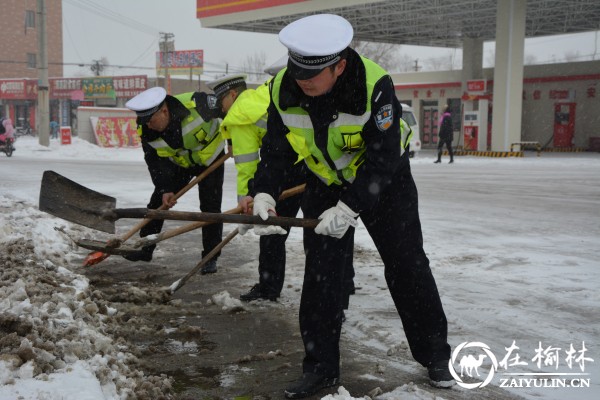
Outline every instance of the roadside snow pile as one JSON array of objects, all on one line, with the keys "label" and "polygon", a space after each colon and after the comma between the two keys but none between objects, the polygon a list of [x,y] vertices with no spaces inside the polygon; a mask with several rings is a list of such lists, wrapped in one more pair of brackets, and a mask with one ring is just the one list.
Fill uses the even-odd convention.
[{"label": "roadside snow pile", "polygon": [[[2,201],[11,206],[0,206],[0,399],[19,394],[18,398],[89,398],[65,396],[66,391],[73,390],[74,380],[81,385],[79,389],[92,390],[85,386],[95,386],[105,399],[171,399],[171,380],[167,376],[145,376],[138,368],[139,362],[124,339],[115,340],[107,332],[115,331],[114,325],[120,323],[109,303],[91,290],[85,277],[73,273],[63,266],[69,265],[66,256],[71,243],[48,227],[53,223],[47,216],[24,202]],[[65,387],[66,382],[70,382],[71,389]]]},{"label": "roadside snow pile", "polygon": [[223,311],[226,311],[232,313],[247,311],[241,301],[232,297],[228,291],[223,291],[213,295],[209,301],[209,304],[214,304],[221,307]]},{"label": "roadside snow pile", "polygon": [[342,386],[338,387],[338,392],[324,397],[320,400],[361,400],[365,399],[386,400],[404,400],[408,399],[417,400],[444,400],[443,398],[426,391],[422,390],[415,384],[412,382],[397,388],[393,391],[388,393],[382,393],[382,391],[379,387],[371,391],[367,396],[359,398],[355,398]]}]

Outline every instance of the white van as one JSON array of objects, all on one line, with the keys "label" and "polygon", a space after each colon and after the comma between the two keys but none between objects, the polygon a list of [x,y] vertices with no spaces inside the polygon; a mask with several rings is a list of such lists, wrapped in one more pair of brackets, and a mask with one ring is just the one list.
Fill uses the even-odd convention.
[{"label": "white van", "polygon": [[402,119],[411,127],[413,134],[410,142],[409,153],[409,157],[413,157],[418,154],[421,149],[420,131],[417,119],[412,108],[408,104],[401,103],[402,109]]}]

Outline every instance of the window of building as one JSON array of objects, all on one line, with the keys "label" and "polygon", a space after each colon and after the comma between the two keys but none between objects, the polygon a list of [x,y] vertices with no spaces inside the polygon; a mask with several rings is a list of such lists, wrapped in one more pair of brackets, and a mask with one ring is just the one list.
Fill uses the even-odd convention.
[{"label": "window of building", "polygon": [[35,28],[35,12],[31,10],[26,10],[25,13],[25,28]]},{"label": "window of building", "polygon": [[36,54],[34,53],[27,53],[27,67],[30,68],[36,68],[37,66]]}]

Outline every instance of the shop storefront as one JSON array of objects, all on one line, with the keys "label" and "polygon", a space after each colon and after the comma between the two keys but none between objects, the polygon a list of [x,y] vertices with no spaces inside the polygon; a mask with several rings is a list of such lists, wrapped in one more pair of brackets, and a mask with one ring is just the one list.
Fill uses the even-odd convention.
[{"label": "shop storefront", "polygon": [[[56,121],[61,126],[71,127],[73,133],[77,134],[77,107],[84,106],[123,107],[126,101],[148,88],[148,79],[146,75],[137,75],[133,76],[72,78],[49,78],[49,89],[50,121]],[[0,79],[0,115],[10,117],[18,130],[26,130],[30,128],[34,134],[37,130],[36,123],[38,92],[37,79]]]}]

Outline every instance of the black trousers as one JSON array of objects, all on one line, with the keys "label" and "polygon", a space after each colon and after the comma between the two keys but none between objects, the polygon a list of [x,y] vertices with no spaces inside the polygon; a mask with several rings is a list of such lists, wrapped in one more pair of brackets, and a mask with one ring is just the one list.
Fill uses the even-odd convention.
[{"label": "black trousers", "polygon": [[[200,210],[203,212],[220,213],[223,193],[224,169],[224,164],[209,174],[201,181],[197,184],[200,204]],[[202,227],[202,240],[203,246],[202,257],[205,256],[222,241],[223,223],[215,223]],[[208,168],[198,165],[190,168],[179,168],[180,172],[176,177],[176,193],[187,185],[191,180]],[[140,230],[140,236],[143,237],[161,232],[165,220],[153,220]],[[162,204],[162,194],[155,189],[151,196],[150,201],[147,206],[150,209],[158,209]],[[148,250],[153,250],[156,245],[151,245],[152,249]],[[220,251],[215,258],[215,259],[220,255]]]},{"label": "black trousers", "polygon": [[[289,235],[290,227],[286,228],[287,234],[283,235],[276,234],[260,236],[259,243],[260,248],[258,272],[259,272],[259,283],[263,293],[279,296],[284,284],[286,261],[286,248],[285,243]],[[285,217],[296,217],[301,205],[302,194],[299,194],[277,202],[276,207],[278,215]],[[305,167],[299,164],[287,178],[284,187],[288,189],[305,183],[306,175]]]},{"label": "black trousers", "polygon": [[[417,190],[409,166],[395,173],[393,181],[382,195],[376,207],[360,216],[374,242],[383,261],[386,281],[391,295],[401,320],[414,358],[425,367],[438,360],[448,360],[450,356],[450,347],[447,342],[447,322],[434,278],[424,251],[418,208]],[[343,301],[344,264],[354,229],[350,229],[341,239],[315,234],[313,229],[304,229],[304,242],[306,257],[305,273],[300,308],[300,327],[305,349],[302,371],[315,373],[331,377],[339,376],[341,316]],[[309,179],[302,206],[307,218],[317,218],[324,210],[335,205],[343,192],[341,188],[327,186],[315,178]]]},{"label": "black trousers", "polygon": [[438,160],[441,160],[441,158],[443,150],[443,147],[445,144],[449,154],[451,160],[453,160],[453,154],[452,143],[453,139],[451,136],[450,138],[446,138],[444,139],[440,138],[439,140],[437,150],[438,148]]},{"label": "black trousers", "polygon": [[[284,283],[286,263],[286,250],[285,243],[289,235],[290,229],[288,226],[286,235],[265,235],[260,237],[260,250],[258,272],[259,270],[259,282],[263,293],[275,295],[280,295]],[[345,266],[344,293],[346,294],[343,301],[343,308],[347,310],[349,303],[349,295],[354,292],[353,243],[353,236],[348,244],[348,248],[345,254]],[[283,217],[295,217],[300,209],[303,194],[299,194],[277,202],[276,207],[278,214]],[[307,172],[304,164],[297,164],[292,172],[286,177],[286,181],[284,187],[291,188],[305,183],[307,178]]]}]

